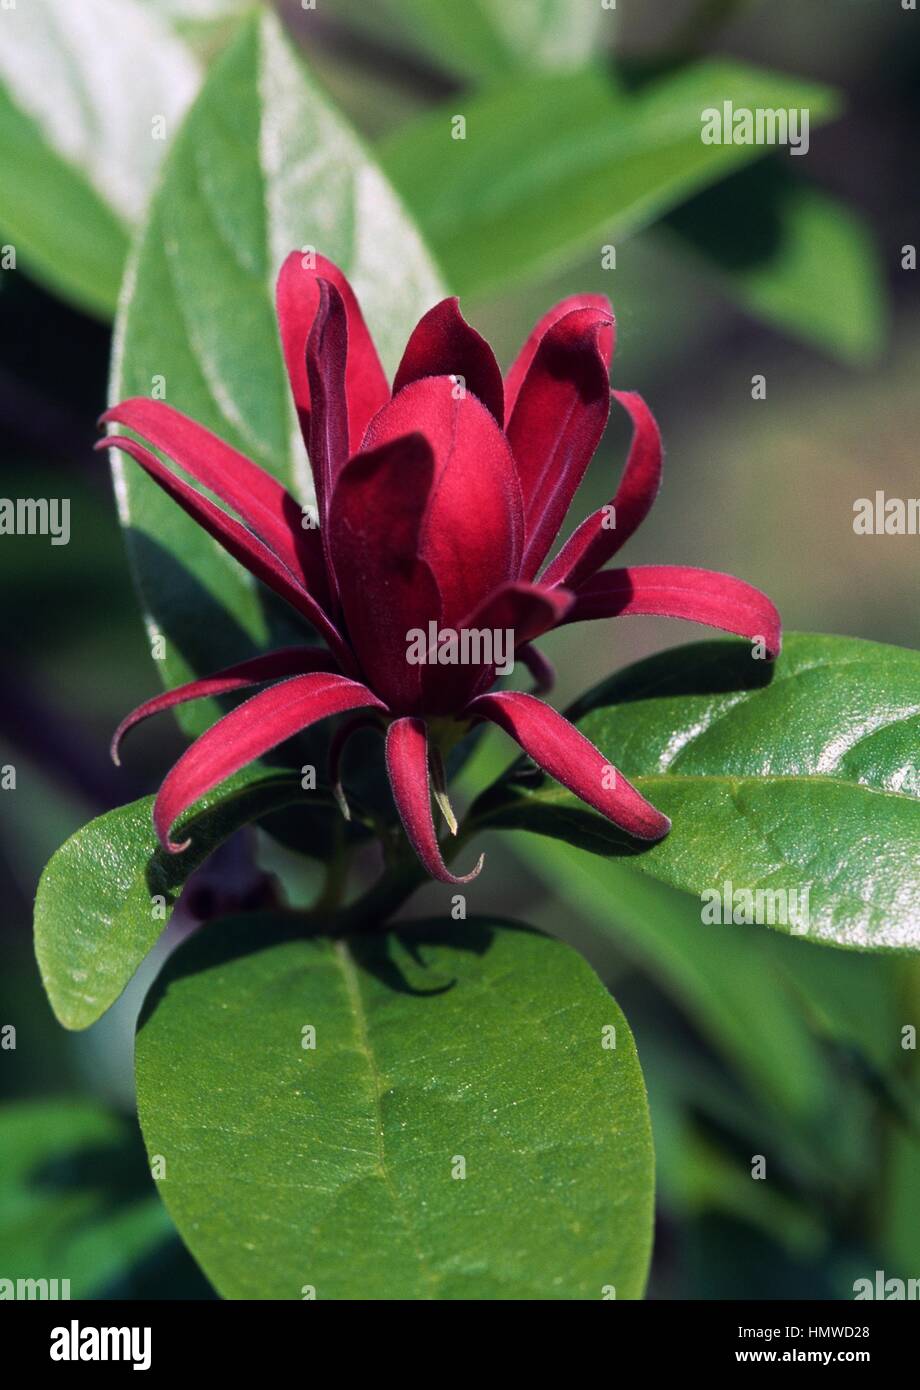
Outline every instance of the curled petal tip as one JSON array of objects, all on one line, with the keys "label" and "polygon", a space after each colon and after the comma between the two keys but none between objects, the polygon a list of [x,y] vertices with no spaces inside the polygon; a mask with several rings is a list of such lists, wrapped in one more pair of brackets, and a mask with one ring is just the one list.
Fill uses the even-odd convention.
[{"label": "curled petal tip", "polygon": [[466,883],[475,879],[480,873],[484,865],[485,853],[481,853],[477,862],[473,869],[465,875],[452,876],[452,881],[458,883]]},{"label": "curled petal tip", "polygon": [[170,827],[177,817],[173,816],[169,817],[157,814],[157,808],[155,803],[152,817],[154,829],[161,848],[170,854],[175,855],[183,853],[191,844],[191,837],[180,843],[173,841],[170,836]]},{"label": "curled petal tip", "polygon": [[112,762],[117,767],[121,766],[120,748],[125,734],[130,727],[130,718],[121,721],[114,732],[109,745],[109,751]]}]

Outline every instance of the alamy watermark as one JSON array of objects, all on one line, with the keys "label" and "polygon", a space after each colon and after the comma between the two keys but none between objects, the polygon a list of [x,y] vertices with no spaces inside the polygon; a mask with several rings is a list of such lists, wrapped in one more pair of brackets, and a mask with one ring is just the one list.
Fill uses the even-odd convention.
[{"label": "alamy watermark", "polygon": [[751,924],[788,927],[793,934],[806,934],[809,926],[809,887],[788,889],[782,888],[736,888],[730,880],[725,880],[721,887],[702,890],[701,895],[701,921],[705,924]]},{"label": "alamy watermark", "polygon": [[853,1286],[854,1300],[915,1301],[920,1300],[920,1278],[910,1278],[905,1280],[895,1277],[888,1278],[883,1270],[875,1270],[874,1278],[864,1277],[855,1280]]},{"label": "alamy watermark", "polygon": [[0,535],[35,535],[50,536],[51,545],[67,545],[70,539],[70,499],[0,498]]},{"label": "alamy watermark", "polygon": [[497,675],[508,676],[514,671],[514,629],[440,628],[435,620],[430,620],[427,629],[412,628],[406,633],[407,651],[406,659],[409,665],[457,665],[494,666]]},{"label": "alamy watermark", "polygon": [[853,531],[859,535],[920,535],[920,498],[907,498],[887,497],[883,490],[877,490],[873,498],[857,498],[853,505]]},{"label": "alamy watermark", "polygon": [[0,1301],[18,1300],[23,1301],[53,1301],[70,1299],[70,1279],[44,1279],[22,1278],[13,1279],[0,1277]]},{"label": "alamy watermark", "polygon": [[735,107],[731,100],[725,100],[720,107],[708,107],[701,112],[701,141],[708,145],[787,145],[792,156],[804,156],[809,150],[809,108],[792,108],[784,109]]},{"label": "alamy watermark", "polygon": [[151,1328],[131,1326],[113,1327],[82,1326],[76,1318],[67,1326],[59,1326],[51,1329],[49,1355],[52,1360],[68,1362],[81,1361],[96,1362],[121,1361],[130,1362],[135,1370],[149,1370],[152,1361]]}]

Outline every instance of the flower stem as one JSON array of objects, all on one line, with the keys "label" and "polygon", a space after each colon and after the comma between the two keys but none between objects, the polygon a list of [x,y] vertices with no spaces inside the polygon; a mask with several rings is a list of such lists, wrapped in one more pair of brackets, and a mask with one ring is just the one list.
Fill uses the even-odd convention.
[{"label": "flower stem", "polygon": [[[353,903],[338,913],[333,924],[334,935],[341,935],[384,930],[389,924],[390,919],[418,889],[431,880],[424,867],[403,836],[398,847],[390,853],[384,871],[375,883]],[[450,862],[478,827],[466,821],[459,828],[457,835],[450,837],[441,848],[445,862]]]},{"label": "flower stem", "polygon": [[338,914],[334,922],[334,935],[342,935],[381,930],[386,926],[390,918],[426,880],[427,876],[422,865],[413,855],[388,866],[380,877],[364,894]]},{"label": "flower stem", "polygon": [[332,917],[339,911],[346,886],[348,866],[348,855],[345,842],[345,819],[338,817],[334,821],[335,826],[334,835],[335,840],[334,851],[327,864],[324,884],[320,894],[310,911],[310,915]]}]

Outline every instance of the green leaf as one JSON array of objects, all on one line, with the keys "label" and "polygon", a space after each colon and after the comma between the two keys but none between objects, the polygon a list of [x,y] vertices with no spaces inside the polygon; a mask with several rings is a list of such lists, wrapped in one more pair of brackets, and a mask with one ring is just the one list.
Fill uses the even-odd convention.
[{"label": "green leaf", "polygon": [[299,779],[283,771],[271,773],[253,766],[226,782],[198,802],[182,825],[193,843],[183,854],[171,854],[160,849],[151,820],[154,797],[146,797],[102,815],[78,831],[53,855],[39,882],[35,907],[35,948],[44,985],[57,1018],[66,1028],[83,1029],[95,1022],[119,996],[160,935],[187,878],[220,844],[240,827],[303,797]]},{"label": "green leaf", "polygon": [[495,80],[522,68],[567,70],[580,67],[589,58],[603,36],[611,36],[616,11],[603,9],[599,0],[591,4],[581,0],[529,0],[528,4],[509,5],[506,0],[468,0],[463,6],[444,4],[442,0],[399,0],[392,8],[394,21],[401,22],[407,37],[429,52],[437,62],[475,80]]},{"label": "green leaf", "polygon": [[[148,1151],[166,1159],[161,1195],[194,1255],[224,1297],[300,1299],[310,1285],[319,1299],[600,1299],[610,1284],[621,1299],[641,1296],[648,1262],[653,1191],[652,1153],[644,1087],[630,1032],[620,1012],[582,959],[562,944],[513,924],[481,921],[417,923],[396,933],[335,941],[298,935],[297,924],[277,917],[228,919],[200,932],[171,957],[146,1006],[135,1044],[139,1113]],[[611,1024],[617,1047],[601,1046]]]},{"label": "green leaf", "polygon": [[[412,209],[456,293],[480,293],[563,265],[588,250],[600,256],[601,241],[625,236],[656,220],[684,199],[767,152],[763,145],[706,145],[701,140],[701,111],[727,100],[748,108],[808,107],[812,127],[834,115],[838,106],[831,89],[727,61],[713,61],[678,70],[632,90],[617,84],[599,68],[571,74],[521,78],[472,98],[453,102],[403,128],[380,146],[384,166]],[[460,113],[466,118],[466,138],[452,139],[452,117]]]},{"label": "green leaf", "polygon": [[[305,505],[313,500],[312,480],[290,402],[273,308],[274,281],[281,262],[292,249],[310,245],[342,266],[355,287],[387,367],[394,368],[414,321],[441,293],[431,262],[390,189],[359,143],[304,72],[274,17],[267,14],[246,24],[214,67],[170,154],[131,270],[118,324],[110,399],[150,393],[163,377],[166,400],[234,444],[283,481]],[[250,655],[263,647],[302,639],[304,629],[288,609],[265,592],[132,463],[118,456],[113,463],[121,516],[150,631],[167,637],[160,675],[168,686]],[[187,730],[199,733],[217,713],[212,701],[188,710],[181,721]]]},{"label": "green leaf", "polygon": [[809,344],[845,361],[860,363],[876,357],[883,347],[886,325],[886,294],[883,269],[877,247],[862,220],[838,200],[802,180],[787,177],[779,163],[769,162],[743,172],[671,213],[667,225],[717,272],[726,291],[746,310]]},{"label": "green leaf", "polygon": [[34,0],[3,11],[3,43],[0,47],[0,180],[5,188],[0,217],[4,238],[17,248],[17,267],[81,306],[106,317],[114,313],[131,227],[139,222],[162,155],[198,85],[200,74],[194,58],[165,22],[137,0]]},{"label": "green leaf", "polygon": [[910,950],[920,949],[920,773],[915,760],[920,719],[920,653],[844,637],[789,634],[776,667],[752,660],[750,647],[733,641],[698,644],[663,653],[612,677],[580,700],[569,713],[580,728],[634,784],[673,820],[672,832],[657,846],[639,846],[550,780],[518,771],[483,795],[472,811],[479,823],[535,830],[607,855],[627,856],[629,864],[693,895],[720,889],[728,879],[735,890],[798,892],[799,921],[769,923],[798,936],[853,949]]},{"label": "green leaf", "polygon": [[[666,990],[768,1105],[802,1117],[815,1113],[827,1084],[823,1064],[797,1005],[778,969],[782,963],[767,948],[775,942],[794,950],[794,944],[750,927],[703,926],[694,900],[628,870],[622,862],[586,854],[566,844],[548,844],[515,834],[514,848],[540,877],[601,932],[602,938],[616,943]],[[783,1067],[776,1067],[777,1052],[785,1058]]]},{"label": "green leaf", "polygon": [[[826,1193],[865,1162],[860,1146],[865,1130],[853,1123],[858,1107],[876,1099],[876,1077],[895,1068],[900,1053],[899,976],[909,962],[889,955],[829,952],[753,925],[722,926],[701,923],[699,902],[625,866],[625,862],[592,855],[561,842],[538,841],[521,832],[512,836],[512,847],[566,909],[592,929],[584,948],[606,976],[612,968],[609,946],[646,972],[657,988],[666,992],[746,1087],[762,1125],[772,1132],[774,1149],[784,1148],[784,1167]],[[686,1097],[687,1085],[676,1076],[673,1056],[655,1066],[660,1033],[643,1038],[639,1019],[633,1019],[651,1086],[656,1073]],[[657,1132],[656,1093],[652,1091],[652,1110]],[[720,1061],[720,1076],[731,1076]]]},{"label": "green leaf", "polygon": [[136,1133],[123,1120],[88,1102],[57,1100],[11,1104],[0,1110],[0,1244],[3,1279],[70,1280],[71,1299],[99,1297],[129,1279],[132,1265],[149,1257],[171,1234],[171,1225],[150,1190],[150,1180]]}]

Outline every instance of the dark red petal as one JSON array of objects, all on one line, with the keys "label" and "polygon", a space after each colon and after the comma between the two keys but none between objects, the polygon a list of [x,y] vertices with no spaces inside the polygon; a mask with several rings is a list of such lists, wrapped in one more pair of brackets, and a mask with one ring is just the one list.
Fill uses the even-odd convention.
[{"label": "dark red petal", "polygon": [[564,621],[568,623],[616,616],[653,615],[682,619],[708,625],[752,640],[762,638],[769,659],[776,659],[781,649],[781,618],[773,603],[758,589],[732,576],[693,567],[675,566],[639,566],[604,571],[587,580],[578,591],[575,603]]},{"label": "dark red petal", "polygon": [[631,415],[634,431],[627,463],[612,503],[612,510],[601,508],[590,516],[579,526],[544,572],[540,582],[547,584],[561,583],[574,588],[600,569],[625,543],[645,518],[654,503],[660,486],[662,467],[662,447],[659,429],[652,413],[639,395],[631,392],[613,392],[614,396]]},{"label": "dark red petal", "polygon": [[[506,441],[492,414],[470,393],[456,398],[454,384],[447,375],[411,382],[373,419],[362,447],[370,450],[416,430],[425,436],[434,458],[435,474],[419,535],[419,554],[429,565],[441,592],[441,626],[456,628],[493,589],[518,576],[523,536],[520,493],[514,461]],[[415,509],[418,499],[408,498],[402,504]],[[402,494],[407,490],[394,479],[394,484]]]},{"label": "dark red petal", "polygon": [[309,450],[311,395],[305,361],[306,347],[319,303],[318,279],[323,279],[334,285],[343,300],[348,323],[348,357],[346,371],[346,387],[349,423],[349,452],[356,451],[371,418],[390,396],[387,380],[354,293],[343,272],[323,256],[292,251],[281,266],[276,289],[276,307],[284,355],[305,442]]},{"label": "dark red petal", "polygon": [[249,763],[317,721],[354,708],[384,706],[365,686],[335,674],[298,675],[262,691],[228,713],[190,746],[165,778],[154,804],[153,823],[161,843],[173,853],[188,847],[170,842],[169,832],[176,819],[204,794]]},{"label": "dark red petal", "polygon": [[521,385],[507,429],[520,480],[524,510],[526,542],[520,577],[533,579],[552,544],[578,486],[602,436],[609,413],[610,390],[607,365],[600,341],[602,334],[610,329],[610,320],[596,307],[573,310],[555,322],[544,335]]},{"label": "dark red petal", "polygon": [[[575,598],[574,594],[560,587],[554,589],[513,581],[499,588],[456,628],[458,633],[483,632],[490,634],[511,632],[506,654],[515,658],[517,648],[541,635],[563,621]],[[452,714],[463,708],[477,693],[489,689],[494,683],[497,674],[510,674],[506,669],[497,673],[495,663],[446,665],[435,662],[425,667],[423,693],[426,713],[432,716]],[[494,636],[490,648],[494,652]]]},{"label": "dark red petal", "polygon": [[445,883],[458,884],[471,881],[481,871],[484,855],[468,874],[456,876],[450,872],[443,861],[435,830],[432,812],[428,757],[427,731],[423,720],[407,716],[392,723],[388,731],[386,746],[386,763],[396,806],[408,837],[419,858],[431,876]]},{"label": "dark red petal", "polygon": [[453,375],[463,377],[466,389],[472,392],[492,413],[501,428],[504,423],[504,387],[500,369],[489,343],[466,322],[460,311],[456,297],[443,300],[424,315],[410,337],[394,381],[393,395],[412,382],[430,376]]},{"label": "dark red petal", "polygon": [[535,682],[532,694],[540,695],[549,693],[555,684],[556,675],[554,666],[544,654],[537,648],[529,644],[525,644],[516,653],[517,659],[521,660],[533,677]]},{"label": "dark red petal", "polygon": [[270,474],[196,422],[164,402],[136,396],[113,406],[101,417],[100,424],[118,423],[142,435],[150,444],[166,453],[183,471],[221,498],[306,586],[322,604],[326,591],[326,578],[318,532],[303,529],[303,511],[293,496]]},{"label": "dark red petal", "polygon": [[127,453],[200,525],[256,577],[301,612],[325,638],[344,669],[352,667],[352,658],[338,631],[325,612],[297,578],[260,540],[232,517],[175,476],[159,459],[133,440],[120,436],[108,436],[97,443],[96,449],[117,448]]},{"label": "dark red petal", "polygon": [[[479,696],[468,706],[466,716],[488,718],[509,734],[542,769],[615,824],[637,838],[648,840],[660,840],[670,829],[670,820],[657,810],[606,760],[601,752],[560,714],[531,695],[518,692],[501,692]],[[605,781],[613,781],[613,787],[605,787]]]},{"label": "dark red petal", "polygon": [[575,601],[575,595],[560,587],[553,589],[540,585],[514,581],[497,590],[461,625],[461,629],[513,629],[515,647],[533,640],[562,622]]},{"label": "dark red petal", "polygon": [[439,617],[441,602],[436,583],[427,563],[419,554],[419,536],[436,467],[429,443],[420,434],[410,434],[354,456],[340,473],[331,502],[328,529],[330,553],[351,643],[370,683],[395,711],[420,710],[423,666],[407,663],[407,632]]},{"label": "dark red petal", "polygon": [[321,278],[318,282],[319,301],[306,349],[306,364],[311,396],[311,407],[308,451],[316,489],[321,531],[324,539],[330,498],[335,479],[349,457],[349,427],[345,389],[348,337],[345,306],[337,288]]},{"label": "dark red petal", "polygon": [[615,321],[612,306],[606,296],[591,294],[570,296],[556,304],[537,323],[505,377],[505,422],[509,421],[521,386],[541,342],[551,327],[567,314],[578,309],[595,309],[610,321],[609,327],[599,335],[599,344],[609,371],[614,348],[615,336]]},{"label": "dark red petal", "polygon": [[129,730],[147,718],[183,703],[207,697],[214,697],[265,682],[301,673],[336,670],[334,658],[324,649],[300,646],[282,649],[235,664],[209,676],[185,684],[147,700],[126,716],[115,731],[110,747],[112,759],[118,765],[120,743]]},{"label": "dark red petal", "polygon": [[330,740],[327,761],[327,775],[333,793],[346,820],[351,820],[350,811],[342,784],[341,765],[345,747],[355,733],[372,726],[382,733],[386,731],[378,714],[373,713],[358,714],[337,727]]}]

